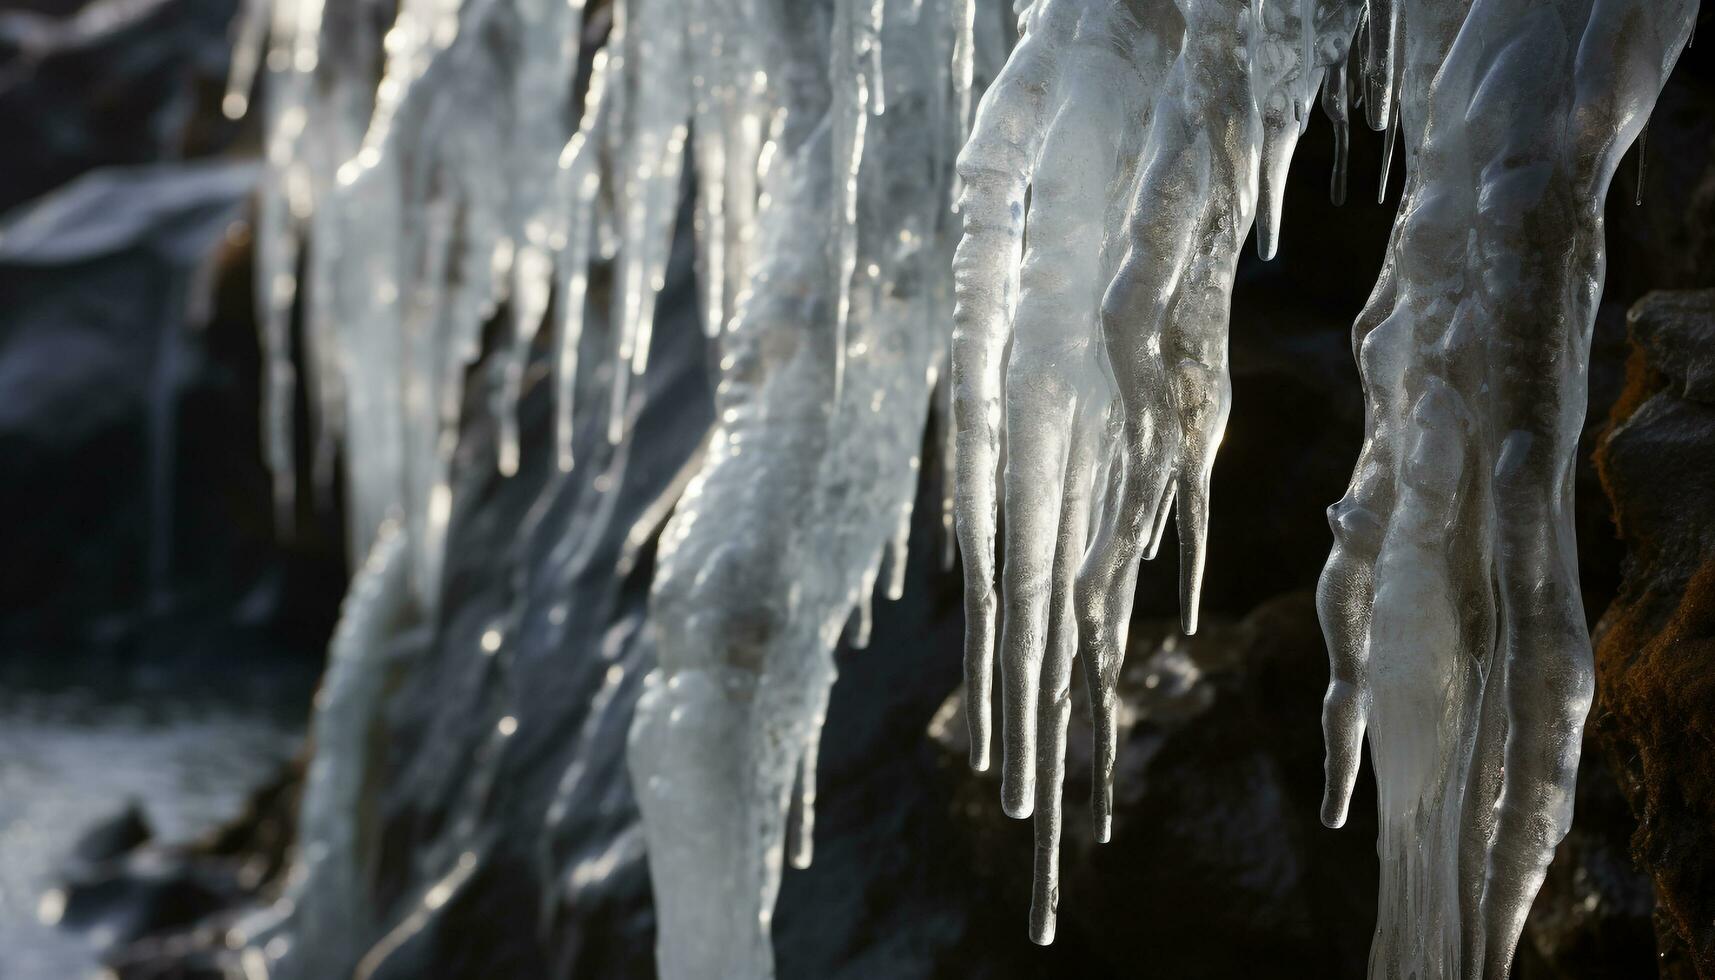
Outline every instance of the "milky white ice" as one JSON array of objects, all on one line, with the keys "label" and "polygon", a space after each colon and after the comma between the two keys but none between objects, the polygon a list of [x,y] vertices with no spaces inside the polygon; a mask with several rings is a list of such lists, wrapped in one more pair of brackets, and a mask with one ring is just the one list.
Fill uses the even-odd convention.
[{"label": "milky white ice", "polygon": [[664,978],[773,976],[769,927],[784,865],[806,866],[811,859],[818,745],[834,674],[833,651],[849,621],[853,647],[868,643],[871,595],[883,579],[892,598],[904,588],[905,547],[919,475],[918,452],[951,316],[951,252],[959,227],[949,207],[962,90],[953,62],[980,42],[968,7],[915,0],[838,0],[829,7],[785,1],[755,5],[745,23],[761,56],[740,62],[758,77],[757,94],[774,106],[762,156],[723,154],[726,169],[762,170],[747,271],[732,319],[717,339],[721,367],[716,428],[696,474],[663,534],[650,607],[661,668],[648,679],[632,729],[629,761],[644,819],[659,927],[658,966]]},{"label": "milky white ice", "polygon": [[[868,642],[872,591],[900,595],[924,428],[937,392],[957,486],[942,505],[964,557],[972,763],[987,768],[998,627],[1003,808],[1037,820],[1031,938],[1053,939],[1069,689],[1080,662],[1095,716],[1097,837],[1111,833],[1118,679],[1138,570],[1176,517],[1183,628],[1196,630],[1214,460],[1230,409],[1226,331],[1236,262],[1252,227],[1265,260],[1278,248],[1286,172],[1319,90],[1342,149],[1332,188],[1343,197],[1346,116],[1398,134],[1408,181],[1379,282],[1354,331],[1368,405],[1366,440],[1347,496],[1330,511],[1336,542],[1317,596],[1334,668],[1325,709],[1329,824],[1342,823],[1367,734],[1381,790],[1383,878],[1373,976],[1503,976],[1552,849],[1565,831],[1591,677],[1572,549],[1571,476],[1602,257],[1601,207],[1617,159],[1634,140],[1693,22],[1696,0],[1043,0],[609,0],[246,1],[225,110],[246,111],[253,73],[264,71],[267,177],[258,208],[258,296],[266,369],[265,449],[284,519],[296,511],[301,468],[325,489],[343,452],[353,555],[368,555],[347,603],[315,721],[317,740],[288,900],[237,936],[280,977],[373,970],[418,918],[408,915],[377,943],[359,905],[292,898],[360,886],[353,843],[360,742],[383,696],[383,639],[397,624],[430,618],[437,602],[464,379],[494,318],[496,469],[519,469],[518,403],[533,342],[554,349],[555,465],[570,471],[580,378],[600,377],[608,439],[627,439],[679,215],[691,214],[704,326],[720,371],[715,426],[662,538],[650,612],[660,662],[637,708],[629,759],[647,837],[663,977],[772,976],[769,924],[784,865],[810,861],[819,742],[841,633]],[[436,869],[425,915],[469,879],[476,832],[419,861]],[[290,425],[300,382],[311,409],[313,458],[300,467]],[[584,331],[596,269],[613,281],[606,331]],[[302,315],[302,360],[292,358],[294,309]]]},{"label": "milky white ice", "polygon": [[[1354,331],[1369,406],[1365,444],[1349,494],[1329,511],[1337,542],[1317,594],[1333,666],[1324,722],[1329,757],[1325,822],[1343,823],[1367,727],[1380,793],[1383,878],[1372,977],[1504,977],[1549,858],[1569,825],[1582,726],[1593,693],[1589,646],[1577,588],[1571,493],[1593,318],[1602,278],[1601,208],[1618,158],[1634,141],[1694,22],[1695,0],[1527,0],[1315,2],[1037,0],[1024,15],[1026,35],[985,97],[958,169],[965,182],[953,349],[960,542],[966,558],[967,671],[974,766],[987,767],[995,619],[999,611],[1004,809],[1037,818],[1037,881],[1030,926],[1039,943],[1054,935],[1060,792],[1071,659],[1081,659],[1094,710],[1096,837],[1110,834],[1115,692],[1139,558],[1154,556],[1172,503],[1178,522],[1183,628],[1195,631],[1213,458],[1228,412],[1225,335],[1235,256],[1254,216],[1260,254],[1276,251],[1285,171],[1318,84],[1340,140],[1334,194],[1343,197],[1344,126],[1355,95],[1374,129],[1403,133],[1409,179],[1380,280]],[[1006,560],[995,599],[996,504],[1004,504]]]}]

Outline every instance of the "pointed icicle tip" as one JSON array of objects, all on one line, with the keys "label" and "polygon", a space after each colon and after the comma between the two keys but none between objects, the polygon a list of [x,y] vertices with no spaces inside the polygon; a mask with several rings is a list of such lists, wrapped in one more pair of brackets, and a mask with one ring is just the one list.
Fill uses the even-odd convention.
[{"label": "pointed icicle tip", "polygon": [[1647,141],[1650,123],[1646,121],[1640,132],[1637,142],[1637,167],[1634,206],[1641,206],[1643,202],[1647,165]]}]

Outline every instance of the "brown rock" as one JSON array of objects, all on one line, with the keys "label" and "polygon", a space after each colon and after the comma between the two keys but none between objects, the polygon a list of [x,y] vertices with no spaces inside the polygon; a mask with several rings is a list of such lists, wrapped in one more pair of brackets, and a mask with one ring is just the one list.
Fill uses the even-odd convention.
[{"label": "brown rock", "polygon": [[1629,316],[1633,352],[1626,391],[1615,406],[1612,424],[1598,454],[1598,464],[1627,553],[1620,593],[1597,629],[1598,702],[1592,724],[1605,745],[1639,826],[1633,839],[1634,856],[1646,868],[1655,886],[1662,975],[1715,977],[1715,681],[1715,381],[1715,290],[1648,294]]}]

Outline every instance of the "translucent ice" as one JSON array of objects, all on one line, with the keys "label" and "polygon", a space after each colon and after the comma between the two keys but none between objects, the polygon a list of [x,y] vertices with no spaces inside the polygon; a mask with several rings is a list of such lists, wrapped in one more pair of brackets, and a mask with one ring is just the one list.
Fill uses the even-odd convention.
[{"label": "translucent ice", "polygon": [[[1336,541],[1318,596],[1330,650],[1327,822],[1343,821],[1366,733],[1381,787],[1383,882],[1374,976],[1502,976],[1554,845],[1565,831],[1591,674],[1573,567],[1570,475],[1602,259],[1601,206],[1618,157],[1637,135],[1694,19],[1696,0],[1034,0],[683,0],[506,0],[248,0],[224,109],[245,112],[254,73],[265,72],[267,178],[258,209],[259,310],[266,367],[265,447],[284,521],[298,508],[291,422],[300,384],[311,411],[314,475],[329,488],[342,451],[354,555],[375,556],[354,585],[315,725],[330,743],[357,744],[379,698],[374,651],[393,624],[434,614],[466,373],[491,330],[497,470],[515,473],[525,452],[515,419],[533,344],[552,340],[558,469],[573,468],[572,410],[581,371],[609,373],[608,438],[630,433],[629,378],[648,369],[656,303],[679,215],[691,212],[704,317],[721,372],[715,432],[663,536],[651,607],[660,663],[637,714],[630,750],[661,921],[659,962],[666,977],[770,975],[769,923],[783,865],[810,861],[820,734],[842,629],[867,643],[871,593],[901,594],[923,426],[937,391],[958,481],[944,507],[965,559],[973,764],[986,768],[998,625],[1005,811],[1038,818],[1031,937],[1053,938],[1064,752],[1074,660],[1081,663],[1094,711],[1097,836],[1109,835],[1118,674],[1140,559],[1153,556],[1175,514],[1184,630],[1196,629],[1213,460],[1228,417],[1227,318],[1238,252],[1253,226],[1264,259],[1278,248],[1286,170],[1318,91],[1342,141],[1348,115],[1396,138],[1408,180],[1381,277],[1354,333],[1368,404],[1366,440],[1347,497],[1330,510]],[[354,772],[326,759],[313,766],[301,875],[330,880],[351,871]],[[1015,14],[1025,38],[973,110]],[[437,857],[449,888],[474,866],[463,851]],[[612,332],[583,330],[589,304],[606,298]],[[337,930],[342,905],[299,928]]]},{"label": "translucent ice", "polygon": [[[1153,556],[1172,506],[1178,522],[1183,628],[1194,632],[1208,518],[1209,469],[1227,417],[1226,322],[1236,253],[1254,218],[1260,255],[1276,251],[1285,173],[1316,89],[1337,128],[1336,200],[1344,196],[1344,125],[1353,108],[1405,149],[1408,184],[1380,282],[1355,331],[1369,403],[1368,436],[1350,494],[1330,511],[1337,542],[1319,593],[1333,664],[1325,726],[1329,743],[1328,823],[1343,820],[1367,722],[1381,790],[1383,894],[1372,972],[1378,976],[1504,975],[1546,862],[1566,828],[1590,675],[1571,540],[1570,470],[1582,413],[1589,330],[1601,277],[1601,207],[1615,162],[1636,135],[1691,25],[1694,2],[1652,5],[1630,0],[1262,3],[1039,0],[1024,12],[1025,37],[986,96],[960,164],[966,234],[958,249],[953,367],[959,535],[966,571],[968,713],[974,766],[987,767],[993,650],[999,612],[1005,811],[1037,817],[1037,883],[1030,925],[1038,942],[1053,937],[1060,788],[1071,660],[1081,659],[1096,717],[1096,837],[1109,834],[1114,694],[1140,556]],[[1004,510],[1006,564],[995,593],[996,524]]]},{"label": "translucent ice", "polygon": [[[993,0],[619,0],[591,6],[560,0],[406,0],[398,5],[255,0],[239,26],[228,112],[245,110],[253,72],[265,69],[271,176],[259,231],[264,337],[270,368],[267,444],[284,511],[297,481],[290,422],[297,376],[308,378],[320,446],[343,447],[354,553],[363,555],[386,526],[388,589],[403,589],[418,616],[435,609],[465,372],[493,337],[495,466],[509,476],[522,464],[516,412],[538,332],[555,330],[556,466],[569,471],[579,371],[610,371],[607,435],[624,440],[633,414],[627,380],[648,368],[654,316],[676,223],[690,188],[706,327],[722,367],[717,429],[664,538],[653,606],[662,667],[639,713],[633,760],[659,898],[662,970],[669,976],[767,974],[767,927],[790,825],[792,862],[810,860],[817,743],[841,627],[855,615],[866,624],[872,590],[901,594],[922,427],[945,356],[942,340],[951,305],[952,162],[985,61],[997,61],[1004,5]],[[336,855],[317,866],[334,875],[354,818],[331,790],[305,827],[307,851]],[[319,724],[346,730],[375,692],[357,667],[335,672]],[[612,342],[583,330],[595,268],[610,275]],[[304,311],[306,363],[293,367],[293,307]],[[583,41],[599,44],[586,81],[578,79]]]},{"label": "translucent ice", "polygon": [[[1250,5],[1238,2],[1041,0],[1024,13],[1025,37],[985,96],[959,165],[965,232],[954,261],[958,296],[952,358],[958,478],[958,529],[966,576],[966,669],[973,766],[987,768],[995,618],[994,561],[998,504],[1004,504],[1006,565],[1000,579],[1004,807],[1011,816],[1038,815],[1037,880],[1031,922],[1038,943],[1053,939],[1060,796],[1072,660],[1081,659],[1095,711],[1097,836],[1106,839],[1110,822],[1117,680],[1140,556],[1154,556],[1171,506],[1178,508],[1183,626],[1195,631],[1208,517],[1209,476],[1229,408],[1226,331],[1234,268],[1254,217],[1265,258],[1275,250],[1285,170],[1326,66],[1341,63],[1358,8],[1348,3]],[[1007,462],[997,502],[997,462],[1004,441]]]},{"label": "translucent ice", "polygon": [[[1343,822],[1367,733],[1376,770],[1381,822],[1382,885],[1372,977],[1506,977],[1533,896],[1570,821],[1583,722],[1593,693],[1591,657],[1578,586],[1571,493],[1577,441],[1584,415],[1590,335],[1603,276],[1602,207],[1618,159],[1637,137],[1671,66],[1688,39],[1696,2],[1475,0],[1466,13],[1457,5],[1400,5],[1383,33],[1371,8],[1369,69],[1372,125],[1386,126],[1390,106],[1406,139],[1408,182],[1381,278],[1353,332],[1368,403],[1366,440],[1349,491],[1329,512],[1336,542],[1317,593],[1333,670],[1324,710],[1329,782],[1322,817],[1333,827]],[[1380,65],[1393,66],[1395,99],[1382,98],[1376,78]]]},{"label": "translucent ice", "polygon": [[793,3],[763,5],[765,94],[778,101],[756,203],[748,285],[718,343],[717,425],[707,455],[663,534],[650,610],[661,668],[648,679],[631,735],[630,764],[644,819],[659,919],[658,964],[664,978],[772,976],[769,926],[784,864],[806,865],[812,856],[816,755],[834,671],[833,649],[850,621],[854,647],[867,642],[871,596],[886,569],[888,594],[900,594],[920,446],[951,299],[950,258],[957,225],[948,210],[959,90],[952,68],[960,25],[957,5],[909,0],[839,2],[830,7]]}]

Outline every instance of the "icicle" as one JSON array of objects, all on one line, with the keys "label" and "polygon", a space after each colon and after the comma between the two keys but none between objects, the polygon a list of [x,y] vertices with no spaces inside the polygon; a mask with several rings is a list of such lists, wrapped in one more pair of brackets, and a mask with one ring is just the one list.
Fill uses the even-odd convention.
[{"label": "icicle", "polygon": [[[960,146],[970,135],[973,103],[975,31],[975,0],[950,0],[949,7],[954,35],[951,65],[953,99],[956,110],[956,138]],[[962,188],[960,178],[955,174],[951,189],[952,210],[956,211]]]},{"label": "icicle", "polygon": [[1637,149],[1637,163],[1634,206],[1641,206],[1643,202],[1647,160],[1647,139],[1649,132],[1649,125],[1647,121],[1641,130],[1636,143]]},{"label": "icicle", "polygon": [[502,381],[496,388],[495,414],[498,425],[498,470],[504,476],[516,475],[519,463],[519,411],[524,375],[528,362],[532,339],[539,328],[547,309],[550,293],[549,282],[552,266],[551,258],[545,249],[536,245],[525,245],[520,249],[512,269],[510,335],[505,356]]},{"label": "icicle", "polygon": [[296,473],[291,420],[297,374],[291,355],[289,324],[290,311],[297,292],[296,275],[290,270],[297,243],[288,233],[263,231],[283,224],[279,201],[265,195],[257,204],[263,219],[258,223],[257,244],[261,341],[263,364],[263,451],[272,479],[277,529],[289,533],[294,525]]},{"label": "icicle", "polygon": [[[749,114],[769,135],[753,157],[726,144],[728,176],[767,175],[755,201],[754,267],[718,340],[723,373],[711,443],[662,537],[650,606],[663,669],[647,681],[631,735],[629,759],[646,828],[661,925],[657,959],[663,978],[770,975],[767,931],[782,867],[809,858],[815,745],[833,672],[832,651],[848,624],[853,643],[866,643],[883,554],[904,566],[893,544],[917,484],[910,458],[920,447],[937,340],[933,308],[944,301],[951,238],[944,219],[950,154],[936,148],[948,113],[946,95],[924,89],[922,77],[950,61],[950,33],[923,27],[946,23],[936,0],[888,0],[880,12],[887,43],[860,48],[852,32],[878,13],[873,0],[843,1],[834,7],[839,37],[808,36],[829,22],[805,4],[780,5],[784,35],[763,46],[769,57],[750,61],[780,83],[754,89],[775,103]],[[828,350],[836,325],[836,265],[864,277],[848,284],[845,337]],[[842,355],[839,410],[828,414],[834,360]],[[734,667],[721,650],[739,651],[756,669]],[[809,574],[785,583],[781,568],[802,566]],[[892,178],[914,172],[936,174],[933,183]],[[784,565],[782,554],[815,556],[808,564]],[[887,202],[867,199],[881,187],[898,187]],[[864,130],[860,154],[849,137],[859,122]],[[887,113],[874,114],[885,78]],[[727,221],[740,195],[729,182]]]},{"label": "icicle", "polygon": [[[1025,36],[988,92],[959,163],[965,235],[955,255],[954,406],[958,476],[957,524],[966,573],[966,703],[974,766],[987,765],[995,615],[1004,608],[999,654],[1003,726],[1002,807],[1012,817],[1037,816],[1037,874],[1030,933],[1038,943],[1053,939],[1069,677],[1073,662],[1082,662],[1091,698],[1095,741],[1094,806],[1098,840],[1109,835],[1119,711],[1118,685],[1139,561],[1154,556],[1171,513],[1178,526],[1182,629],[1195,632],[1207,542],[1211,475],[1230,400],[1225,326],[1239,251],[1254,221],[1261,255],[1275,253],[1286,171],[1321,80],[1315,6],[1251,2],[1176,5],[1184,20],[1141,21],[1103,5],[1036,4],[1024,10]],[[1005,495],[1005,555],[999,603],[994,594],[997,474]],[[1201,123],[1214,104],[1235,119],[1237,139],[1215,140]],[[1214,69],[1212,48],[1168,33],[1181,30],[1190,38],[1234,37],[1238,46]],[[1331,38],[1348,33],[1357,7],[1330,4],[1325,16]]]},{"label": "icicle", "polygon": [[1330,199],[1335,206],[1342,206],[1346,200],[1350,135],[1349,130],[1349,69],[1351,56],[1349,53],[1346,61],[1330,68],[1324,76],[1322,106],[1333,130],[1335,141],[1335,159],[1330,178]]},{"label": "icicle", "polygon": [[834,96],[834,170],[836,190],[833,217],[834,237],[833,273],[835,277],[834,397],[839,403],[846,368],[852,281],[857,266],[859,182],[868,120],[880,78],[875,69],[880,55],[880,34],[885,4],[879,0],[836,0],[831,80]]},{"label": "icicle", "polygon": [[[885,594],[890,601],[897,601],[903,598],[907,570],[909,542],[914,501],[908,499],[901,507],[897,528],[889,541],[886,564],[889,571]],[[920,468],[918,459],[913,457],[911,469],[914,479]]]},{"label": "icicle", "polygon": [[1046,55],[1032,62],[1023,56],[1032,46],[1052,48],[1056,40],[1028,32],[985,97],[957,166],[963,186],[958,206],[965,230],[954,257],[955,304],[949,381],[954,451],[956,528],[964,564],[966,637],[965,646],[966,717],[970,732],[970,763],[978,772],[989,768],[996,605],[994,582],[1003,351],[1017,300],[1026,197],[1048,110],[1046,100],[1055,67]]},{"label": "icicle", "polygon": [[[697,98],[698,105],[695,132],[696,161],[699,172],[698,212],[693,226],[698,242],[700,276],[705,288],[704,302],[705,336],[713,338],[719,335],[725,323],[727,303],[726,288],[725,165],[726,148],[713,113],[708,105],[709,97],[706,91],[700,91]],[[701,82],[698,88],[706,88],[706,82]]]},{"label": "icicle", "polygon": [[567,144],[560,157],[560,195],[565,213],[564,246],[559,262],[560,282],[560,344],[556,370],[556,455],[558,467],[563,473],[571,470],[574,463],[573,449],[576,384],[587,299],[590,250],[595,238],[594,205],[600,182],[594,166],[608,116],[607,89],[609,54],[604,50],[595,54],[580,127]]},{"label": "icicle", "polygon": [[1398,57],[1397,42],[1400,0],[1366,0],[1368,48],[1364,62],[1365,107],[1370,128],[1379,132],[1387,130],[1394,121],[1394,96],[1393,85]]},{"label": "icicle", "polygon": [[944,571],[952,571],[957,559],[958,536],[956,530],[956,488],[955,475],[956,431],[952,423],[953,397],[950,374],[944,370],[930,384],[932,402],[933,442],[940,454],[940,498],[941,566]]},{"label": "icicle", "polygon": [[1384,135],[1383,154],[1377,196],[1377,204],[1385,203],[1388,191],[1391,166],[1398,133],[1398,126],[1397,122],[1390,124]]},{"label": "icicle", "polygon": [[[609,427],[609,442],[617,443],[624,437],[628,415],[629,376],[646,371],[657,295],[664,283],[678,201],[681,168],[691,111],[690,83],[681,69],[685,58],[685,8],[676,0],[622,0],[614,5],[614,28],[608,44],[621,50],[623,61],[614,67],[624,79],[625,98],[618,108],[623,124],[617,128],[613,148],[620,163],[615,192],[620,212],[614,321],[619,325]],[[633,30],[631,22],[640,9],[651,12],[648,30]]]},{"label": "icicle", "polygon": [[859,580],[855,608],[855,627],[852,632],[850,644],[853,649],[868,649],[872,637],[874,620],[873,611],[874,596],[884,552],[879,552],[866,568]]},{"label": "icicle", "polygon": [[677,198],[677,189],[687,136],[687,126],[682,122],[673,128],[668,138],[660,182],[652,189],[656,195],[653,206],[658,223],[651,244],[656,246],[650,253],[645,269],[647,280],[646,299],[638,319],[635,346],[630,366],[633,374],[640,375],[646,371],[653,329],[655,297],[665,285],[666,268],[671,244],[671,231]]},{"label": "icicle", "polygon": [[867,52],[869,56],[867,69],[869,80],[868,86],[871,102],[870,110],[873,115],[880,116],[886,113],[886,91],[881,34],[887,0],[869,0],[870,8],[865,19],[865,28],[869,38]]},{"label": "icicle", "polygon": [[[391,518],[378,528],[373,550],[362,562],[341,605],[340,618],[329,646],[327,671],[315,699],[311,726],[317,747],[306,772],[297,832],[303,846],[294,849],[284,900],[298,910],[282,976],[319,977],[345,973],[362,949],[363,930],[375,926],[360,874],[374,856],[361,825],[363,792],[375,775],[366,766],[390,671],[387,641],[401,625],[416,617],[409,592],[404,531]],[[264,934],[249,936],[251,946],[263,947],[278,927],[277,923]]]},{"label": "icicle", "polygon": [[809,868],[813,863],[816,786],[816,769],[820,726],[814,726],[817,733],[799,761],[792,791],[787,826],[788,837],[786,846],[789,864],[795,869],[802,870]]},{"label": "icicle", "polygon": [[[1298,71],[1305,80],[1311,78],[1317,66],[1315,50],[1317,39],[1316,8],[1318,0],[1299,0],[1297,13],[1299,18],[1300,44]],[[1298,118],[1302,121],[1308,115],[1306,103],[1315,98],[1316,92],[1314,88],[1307,90],[1307,98],[1302,102],[1295,101],[1295,111],[1299,112]]]},{"label": "icicle", "polygon": [[[1367,400],[1365,441],[1346,496],[1329,511],[1335,542],[1318,588],[1318,610],[1329,646],[1331,677],[1322,717],[1327,750],[1323,822],[1344,823],[1366,742],[1376,769],[1382,878],[1378,928],[1370,959],[1372,976],[1506,976],[1527,914],[1570,821],[1583,726],[1593,693],[1593,670],[1578,585],[1569,493],[1586,397],[1589,332],[1603,269],[1601,213],[1625,144],[1640,134],[1689,23],[1693,3],[1626,0],[1611,9],[1567,0],[1531,4],[1473,4],[1463,22],[1436,5],[1403,5],[1411,44],[1398,120],[1408,153],[1407,191],[1378,286],[1353,329]],[[1602,25],[1631,24],[1623,42]],[[1502,255],[1510,274],[1489,274]]]},{"label": "icicle", "polygon": [[228,119],[238,120],[248,112],[250,93],[254,86],[269,21],[270,0],[243,0],[234,21],[235,31],[227,85],[222,101],[222,112]]}]

